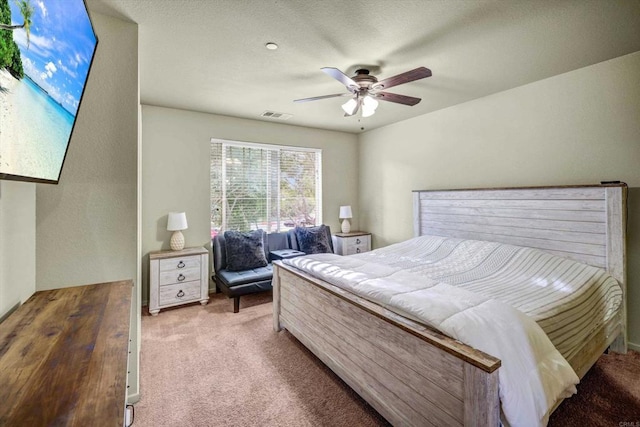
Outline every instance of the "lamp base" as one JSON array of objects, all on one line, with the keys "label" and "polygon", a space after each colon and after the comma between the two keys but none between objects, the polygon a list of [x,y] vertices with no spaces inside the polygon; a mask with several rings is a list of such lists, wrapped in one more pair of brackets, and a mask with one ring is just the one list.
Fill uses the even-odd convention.
[{"label": "lamp base", "polygon": [[175,251],[181,250],[184,249],[185,242],[184,237],[181,231],[178,230],[173,233],[170,240],[170,248]]},{"label": "lamp base", "polygon": [[350,225],[350,223],[348,219],[343,219],[341,226],[341,229],[342,233],[349,233],[351,228]]}]

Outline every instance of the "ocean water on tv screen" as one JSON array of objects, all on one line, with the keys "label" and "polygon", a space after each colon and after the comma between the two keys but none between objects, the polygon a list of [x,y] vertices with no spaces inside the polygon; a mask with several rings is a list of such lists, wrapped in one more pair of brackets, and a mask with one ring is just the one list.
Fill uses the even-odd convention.
[{"label": "ocean water on tv screen", "polygon": [[[0,173],[34,177],[47,180],[58,180],[75,117],[26,76],[22,80],[18,81],[11,96],[11,101],[13,109],[9,120],[13,123],[1,124],[12,126],[12,132],[0,132]],[[5,141],[10,137],[14,141]]]}]

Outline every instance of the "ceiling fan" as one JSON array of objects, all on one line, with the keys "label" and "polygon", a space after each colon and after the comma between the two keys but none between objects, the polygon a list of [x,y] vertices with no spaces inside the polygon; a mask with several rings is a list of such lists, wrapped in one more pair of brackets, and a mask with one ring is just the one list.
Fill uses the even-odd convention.
[{"label": "ceiling fan", "polygon": [[337,97],[352,97],[342,107],[345,112],[345,117],[353,116],[361,109],[363,118],[373,115],[378,105],[378,100],[382,100],[412,106],[420,102],[420,98],[397,94],[383,91],[389,88],[431,76],[432,72],[428,68],[420,67],[380,81],[367,70],[363,68],[355,71],[356,75],[351,78],[336,68],[326,67],[321,70],[341,83],[348,89],[349,93],[334,94],[301,99],[294,100],[294,102],[305,102]]}]

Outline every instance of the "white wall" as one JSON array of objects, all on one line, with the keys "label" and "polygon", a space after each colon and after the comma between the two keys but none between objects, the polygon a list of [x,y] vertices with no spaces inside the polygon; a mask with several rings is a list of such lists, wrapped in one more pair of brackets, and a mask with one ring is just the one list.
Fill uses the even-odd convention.
[{"label": "white wall", "polygon": [[36,233],[36,184],[10,181],[0,181],[0,318],[17,304],[25,302],[36,290],[36,255],[35,251]]},{"label": "white wall", "polygon": [[[171,211],[186,211],[189,228],[183,232],[187,246],[199,246],[208,245],[210,241],[210,141],[212,137],[230,140],[322,148],[323,222],[335,230],[340,230],[338,215],[340,205],[350,204],[357,216],[357,136],[352,134],[293,126],[277,123],[228,117],[182,110],[142,105],[142,253],[144,258],[143,279],[143,301],[147,301],[148,289],[148,263],[146,255],[151,251],[169,249],[170,233],[166,231],[167,213]],[[357,230],[358,223],[354,221],[353,226]]]},{"label": "white wall", "polygon": [[136,269],[137,127],[137,26],[105,15],[92,14],[93,20],[99,43],[72,138],[58,185],[38,185],[37,192],[37,280],[39,290],[121,279],[135,279]]},{"label": "white wall", "polygon": [[412,190],[571,184],[596,184],[603,180],[622,180],[631,186],[628,237],[629,263],[629,334],[631,342],[640,343],[640,204],[634,199],[640,196],[640,136],[640,51],[632,54],[483,98],[364,133],[359,138],[360,225],[373,233],[374,246],[378,247],[412,237]]},{"label": "white wall", "polygon": [[[93,12],[92,19],[99,42],[60,180],[59,185],[38,185],[36,193],[37,237],[36,253],[37,289],[41,290],[127,279],[132,279],[136,287],[132,327],[133,347],[137,347],[139,317],[138,248],[137,188],[138,124],[138,54],[137,25]],[[132,374],[129,378],[130,394],[137,394],[137,357],[130,360]]]}]

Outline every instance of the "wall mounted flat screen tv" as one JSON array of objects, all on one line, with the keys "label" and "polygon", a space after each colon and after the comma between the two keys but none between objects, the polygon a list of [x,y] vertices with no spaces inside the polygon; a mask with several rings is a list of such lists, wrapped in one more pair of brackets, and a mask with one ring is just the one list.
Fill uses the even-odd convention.
[{"label": "wall mounted flat screen tv", "polygon": [[98,41],[84,0],[0,0],[0,179],[5,179],[58,184]]}]

